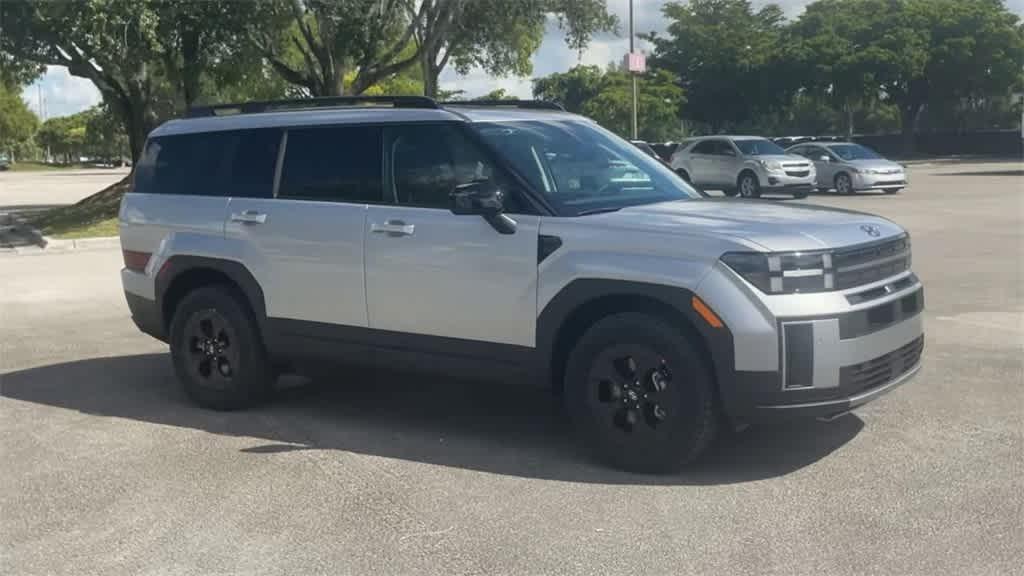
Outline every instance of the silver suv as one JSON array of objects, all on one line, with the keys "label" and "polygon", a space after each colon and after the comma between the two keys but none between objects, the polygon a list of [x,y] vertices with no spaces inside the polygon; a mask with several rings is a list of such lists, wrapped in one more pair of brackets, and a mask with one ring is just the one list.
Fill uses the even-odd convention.
[{"label": "silver suv", "polygon": [[787,154],[785,150],[765,138],[746,136],[714,136],[696,138],[684,142],[672,156],[671,167],[683,178],[697,187],[723,191],[728,196],[734,196],[738,193],[744,198],[757,198],[763,193],[777,193],[790,194],[797,198],[803,198],[813,189],[816,175],[814,165],[805,158]]},{"label": "silver suv", "polygon": [[849,142],[812,142],[794,146],[787,149],[787,153],[804,157],[813,162],[817,173],[816,187],[822,190],[834,189],[841,194],[849,194],[863,190],[878,189],[888,193],[896,193],[907,185],[907,177],[903,166],[895,162],[886,159],[873,150],[862,145]]},{"label": "silver suv", "polygon": [[439,104],[430,99],[407,97],[226,105],[192,111],[190,118],[170,121],[151,133],[120,211],[124,290],[139,329],[169,343],[173,365],[189,397],[213,409],[236,409],[264,399],[280,373],[361,364],[544,387],[561,396],[581,438],[607,461],[632,471],[674,469],[702,454],[723,422],[734,427],[789,417],[834,418],[893,389],[918,371],[923,343],[921,284],[910,269],[910,238],[902,228],[883,218],[849,211],[703,198],[657,160],[587,119],[535,101],[499,105]]}]

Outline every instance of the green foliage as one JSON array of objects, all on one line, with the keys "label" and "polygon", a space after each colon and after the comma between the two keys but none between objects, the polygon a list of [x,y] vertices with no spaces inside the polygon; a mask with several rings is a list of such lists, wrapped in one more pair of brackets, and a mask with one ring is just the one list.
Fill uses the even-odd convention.
[{"label": "green foliage", "polygon": [[575,113],[582,113],[584,105],[600,93],[604,80],[604,73],[598,66],[589,66],[579,65],[563,73],[554,73],[545,77],[538,78],[533,81],[533,93],[535,98],[558,103],[564,107],[567,111]]},{"label": "green foliage", "polygon": [[[564,73],[557,73],[535,80],[533,92],[536,98],[559,103],[569,111],[589,116],[605,127],[624,137],[630,137],[632,124],[632,82],[629,73],[613,69],[603,73],[597,66],[578,66]],[[638,121],[640,138],[652,141],[664,141],[681,136],[681,131],[678,110],[684,99],[684,92],[678,85],[678,79],[667,70],[652,70],[638,78]]]},{"label": "green foliage", "polygon": [[424,0],[418,12],[405,0],[276,0],[251,4],[250,17],[244,26],[246,37],[282,78],[312,96],[322,96],[363,93],[373,85],[410,67],[417,61],[419,49],[408,52],[420,14],[436,0]]},{"label": "green foliage", "polygon": [[1002,0],[819,0],[811,5],[792,27],[793,53],[809,86],[819,91],[831,93],[839,104],[880,100],[897,107],[907,144],[911,144],[920,111],[925,107],[950,112],[981,99],[1006,96],[1014,85],[1019,85],[1024,59],[1024,31],[1017,16],[1007,10]]},{"label": "green foliage", "polygon": [[127,136],[120,121],[107,105],[100,105],[85,111],[85,140],[83,148],[86,155],[108,161],[114,161],[129,157],[130,151]]},{"label": "green foliage", "polygon": [[417,42],[422,47],[421,62],[426,96],[434,96],[438,93],[437,78],[450,61],[463,75],[476,66],[495,76],[511,74],[526,76],[532,72],[531,57],[541,44],[548,15],[555,15],[560,28],[565,31],[567,45],[580,52],[586,47],[595,32],[614,30],[617,22],[614,16],[608,13],[605,0],[425,0],[421,5],[421,19],[417,26]]},{"label": "green foliage", "polygon": [[16,88],[12,89],[0,83],[0,152],[16,158],[22,157],[28,143],[37,130],[39,125],[38,117],[25,105],[20,96],[20,91]]},{"label": "green foliage", "polygon": [[663,13],[670,22],[666,36],[651,35],[647,37],[656,47],[651,62],[653,66],[663,68],[678,76],[686,93],[686,101],[682,109],[684,117],[699,124],[705,124],[714,132],[749,121],[757,115],[770,110],[786,99],[789,83],[778,62],[782,41],[783,13],[777,5],[769,4],[755,12],[748,0],[694,0],[688,3],[670,2],[664,6]]},{"label": "green foliage", "polygon": [[45,67],[37,63],[23,60],[15,57],[0,50],[0,85],[12,90],[15,90],[31,83],[43,73]]},{"label": "green foliage", "polygon": [[502,88],[498,88],[471,100],[478,100],[482,101],[491,100],[515,100],[516,98],[513,94],[508,94],[506,90]]}]

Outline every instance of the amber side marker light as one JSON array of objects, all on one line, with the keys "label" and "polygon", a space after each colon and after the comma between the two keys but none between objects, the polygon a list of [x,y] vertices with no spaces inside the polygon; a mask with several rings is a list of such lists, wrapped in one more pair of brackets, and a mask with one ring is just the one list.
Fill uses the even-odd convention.
[{"label": "amber side marker light", "polygon": [[697,296],[693,296],[691,303],[694,310],[713,328],[720,328],[725,327],[723,323],[711,309],[701,300]]},{"label": "amber side marker light", "polygon": [[125,267],[130,270],[137,272],[143,272],[147,265],[152,253],[123,250],[123,258]]}]

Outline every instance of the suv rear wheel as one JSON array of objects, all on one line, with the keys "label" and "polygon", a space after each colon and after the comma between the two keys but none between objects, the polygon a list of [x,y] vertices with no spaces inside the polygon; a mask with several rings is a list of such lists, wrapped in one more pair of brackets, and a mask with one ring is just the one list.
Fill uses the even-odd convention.
[{"label": "suv rear wheel", "polygon": [[640,313],[621,313],[600,320],[581,337],[568,358],[564,400],[580,439],[604,460],[622,469],[637,472],[662,472],[675,470],[697,458],[707,447],[715,435],[717,424],[711,377],[702,358],[690,341],[676,329],[657,317]]},{"label": "suv rear wheel", "polygon": [[759,183],[756,175],[748,171],[742,173],[739,177],[737,184],[737,187],[741,196],[745,198],[758,198],[760,195]]},{"label": "suv rear wheel", "polygon": [[206,286],[189,293],[176,308],[170,331],[171,353],[176,373],[189,397],[202,406],[218,410],[231,410],[245,407],[264,399],[273,384],[273,373],[261,340],[256,322],[247,306],[225,286]]}]

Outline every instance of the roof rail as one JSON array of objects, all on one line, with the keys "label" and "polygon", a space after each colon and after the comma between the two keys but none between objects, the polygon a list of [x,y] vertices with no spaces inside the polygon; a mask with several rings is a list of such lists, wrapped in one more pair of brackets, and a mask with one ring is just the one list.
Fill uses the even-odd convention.
[{"label": "roof rail", "polygon": [[446,101],[437,103],[443,106],[492,106],[499,107],[504,106],[528,109],[543,109],[550,110],[565,111],[563,107],[559,104],[554,102],[538,100],[495,99],[489,100]]},{"label": "roof rail", "polygon": [[210,105],[190,108],[185,117],[222,116],[277,111],[298,110],[317,108],[327,108],[351,106],[357,106],[365,104],[388,104],[396,108],[412,108],[437,109],[438,105],[433,99],[423,96],[339,96],[335,97],[322,97],[298,99],[274,100]]}]

